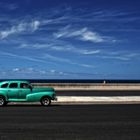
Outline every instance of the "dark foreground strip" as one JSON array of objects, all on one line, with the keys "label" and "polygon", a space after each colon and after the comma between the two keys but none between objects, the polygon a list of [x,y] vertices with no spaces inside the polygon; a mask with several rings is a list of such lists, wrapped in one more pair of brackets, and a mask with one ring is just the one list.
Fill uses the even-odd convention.
[{"label": "dark foreground strip", "polygon": [[62,140],[140,140],[140,105],[75,105],[64,106],[62,105],[54,105],[50,107],[46,108],[39,105],[10,105],[6,107],[0,108],[0,139],[3,140]]}]

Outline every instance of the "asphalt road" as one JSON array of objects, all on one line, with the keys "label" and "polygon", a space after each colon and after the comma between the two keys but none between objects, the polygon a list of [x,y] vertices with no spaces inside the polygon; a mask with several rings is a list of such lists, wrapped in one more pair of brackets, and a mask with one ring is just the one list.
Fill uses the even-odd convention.
[{"label": "asphalt road", "polygon": [[140,91],[133,90],[129,91],[123,91],[125,90],[121,91],[110,91],[112,90],[108,91],[97,91],[93,90],[95,91],[90,90],[88,91],[84,90],[86,91],[82,90],[71,90],[73,91],[67,90],[69,91],[56,91],[57,95],[60,96],[140,96]]},{"label": "asphalt road", "polygon": [[9,105],[5,107],[0,108],[0,140],[17,140],[15,139],[22,140],[59,140],[140,140],[140,105],[133,105],[53,105],[50,107],[43,107],[39,105]]}]

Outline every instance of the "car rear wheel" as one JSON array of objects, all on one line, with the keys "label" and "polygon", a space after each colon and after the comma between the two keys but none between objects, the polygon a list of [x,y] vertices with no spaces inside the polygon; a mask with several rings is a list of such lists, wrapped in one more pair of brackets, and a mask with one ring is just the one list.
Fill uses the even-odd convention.
[{"label": "car rear wheel", "polygon": [[4,97],[2,96],[0,96],[0,106],[2,106],[6,105],[6,102]]},{"label": "car rear wheel", "polygon": [[41,100],[41,105],[45,106],[49,106],[51,103],[51,99],[48,97],[43,97]]}]

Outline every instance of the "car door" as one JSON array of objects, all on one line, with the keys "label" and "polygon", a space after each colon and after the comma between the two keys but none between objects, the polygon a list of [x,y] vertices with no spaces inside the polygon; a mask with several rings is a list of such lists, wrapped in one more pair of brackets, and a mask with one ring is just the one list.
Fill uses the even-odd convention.
[{"label": "car door", "polygon": [[7,93],[9,99],[18,99],[19,88],[18,87],[18,83],[14,82],[16,83],[12,82],[14,83],[10,83],[8,88]]},{"label": "car door", "polygon": [[31,93],[31,89],[29,85],[30,84],[24,83],[20,83],[20,86],[18,98],[21,99],[26,99],[26,96]]}]

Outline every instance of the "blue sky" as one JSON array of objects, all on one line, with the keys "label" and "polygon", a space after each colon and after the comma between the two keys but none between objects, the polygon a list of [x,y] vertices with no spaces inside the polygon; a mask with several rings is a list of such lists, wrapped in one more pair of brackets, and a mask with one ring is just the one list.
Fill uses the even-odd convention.
[{"label": "blue sky", "polygon": [[140,4],[139,0],[74,0],[23,0],[1,0],[0,3],[0,79],[6,78],[33,79],[41,78],[39,79],[116,79],[140,79]]}]

